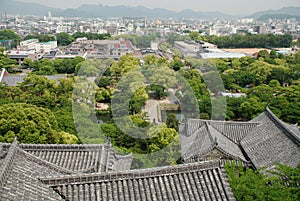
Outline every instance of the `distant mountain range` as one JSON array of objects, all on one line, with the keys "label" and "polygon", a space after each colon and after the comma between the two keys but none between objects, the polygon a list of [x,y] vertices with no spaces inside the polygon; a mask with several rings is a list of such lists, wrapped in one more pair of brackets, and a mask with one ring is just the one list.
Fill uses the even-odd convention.
[{"label": "distant mountain range", "polygon": [[97,17],[101,18],[120,17],[141,17],[145,16],[149,18],[168,18],[172,17],[185,18],[228,18],[232,17],[232,16],[219,12],[204,12],[189,10],[185,10],[178,12],[165,9],[158,8],[152,9],[141,6],[132,7],[126,6],[106,6],[101,4],[97,5],[84,4],[79,7],[75,9],[61,9],[49,7],[40,4],[34,3],[28,3],[20,2],[13,0],[0,0],[0,14],[4,14],[4,13],[16,15],[31,15],[44,16],[48,14],[48,11],[51,11],[52,16],[73,17]]},{"label": "distant mountain range", "polygon": [[276,10],[268,10],[257,12],[247,17],[252,18],[256,18],[254,19],[262,18],[267,15],[270,16],[285,16],[283,15],[292,16],[300,16],[300,7],[283,7],[283,8]]},{"label": "distant mountain range", "polygon": [[263,21],[267,21],[269,19],[289,19],[294,18],[298,21],[300,22],[300,15],[295,15],[279,14],[265,14],[267,15],[263,15],[258,18],[258,20]]},{"label": "distant mountain range", "polygon": [[[49,7],[40,4],[34,3],[29,3],[21,2],[13,0],[0,0],[0,16],[5,13],[15,15],[31,15],[44,16],[48,14],[48,11],[51,11],[52,16],[73,17],[97,17],[101,18],[120,17],[141,17],[145,16],[148,18],[212,18],[224,18],[226,19],[236,17],[231,15],[226,14],[217,11],[213,12],[205,12],[189,10],[183,10],[179,12],[173,11],[166,9],[158,8],[152,9],[141,6],[132,7],[126,6],[116,6],[94,5],[84,4],[77,8],[73,9],[61,9]],[[282,18],[284,15],[295,16],[300,16],[300,7],[287,7],[277,10],[271,10],[261,11],[246,17],[257,18],[255,19],[263,18],[267,16],[274,17],[276,15],[280,15]]]},{"label": "distant mountain range", "polygon": [[5,12],[8,14],[17,15],[17,14],[22,15],[31,15],[42,16],[47,15],[48,11],[50,11],[53,13],[58,13],[63,11],[62,9],[58,9],[50,7],[45,6],[40,4],[34,3],[30,3],[20,2],[12,0],[0,0],[0,13],[2,17]]}]

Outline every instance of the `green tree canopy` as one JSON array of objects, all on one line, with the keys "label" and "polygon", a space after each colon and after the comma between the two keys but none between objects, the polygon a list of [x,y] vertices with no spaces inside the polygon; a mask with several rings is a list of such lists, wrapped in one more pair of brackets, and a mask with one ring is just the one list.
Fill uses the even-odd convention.
[{"label": "green tree canopy", "polygon": [[53,113],[48,109],[38,107],[33,105],[21,103],[15,104],[8,104],[0,106],[0,142],[12,142],[15,136],[20,143],[47,143],[51,144],[60,143],[77,143],[78,141],[77,137],[65,132],[58,132],[58,125],[55,117]]},{"label": "green tree canopy", "polygon": [[41,42],[55,41],[55,40],[54,36],[46,34],[42,34],[34,33],[35,34],[30,34],[26,36],[25,36],[24,40],[34,39],[38,39],[40,43]]},{"label": "green tree canopy", "polygon": [[180,57],[176,56],[175,55],[172,62],[171,60],[170,67],[175,71],[181,70],[179,69],[184,66],[184,64],[181,60]]},{"label": "green tree canopy", "polygon": [[[300,199],[299,183],[300,181],[299,177],[300,173],[300,166],[293,168],[286,165],[277,164],[274,171],[267,171],[263,169],[255,171],[248,168],[245,170],[240,166],[230,165],[228,162],[225,166],[226,172],[229,178],[229,182],[235,197],[237,201],[253,200],[256,201],[266,200],[273,201],[279,201],[283,200],[290,201],[296,201]],[[267,175],[266,172],[270,172]]]},{"label": "green tree canopy", "polygon": [[21,37],[12,30],[4,29],[5,30],[0,30],[0,40],[12,40],[12,47],[16,47],[19,43],[21,41]]},{"label": "green tree canopy", "polygon": [[96,33],[90,33],[78,32],[74,32],[76,33],[72,34],[72,36],[74,39],[86,37],[89,40],[102,40],[109,39],[111,37],[109,33],[100,34]]},{"label": "green tree canopy", "polygon": [[72,35],[69,34],[64,32],[60,32],[62,33],[58,33],[56,36],[56,39],[59,47],[60,46],[64,46],[68,45],[74,41],[74,37],[73,39]]},{"label": "green tree canopy", "polygon": [[178,133],[178,125],[179,121],[177,119],[175,114],[171,113],[167,115],[166,124],[168,127],[168,128],[172,128],[176,130]]}]

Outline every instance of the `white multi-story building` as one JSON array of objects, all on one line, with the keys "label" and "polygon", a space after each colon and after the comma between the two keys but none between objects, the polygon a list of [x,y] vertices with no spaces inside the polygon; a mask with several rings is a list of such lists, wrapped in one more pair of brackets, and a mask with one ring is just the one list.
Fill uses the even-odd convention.
[{"label": "white multi-story building", "polygon": [[35,50],[37,52],[42,52],[47,53],[57,48],[57,41],[41,42],[40,44],[38,39],[30,39],[28,40],[27,40],[20,42],[20,46],[18,46],[17,50]]},{"label": "white multi-story building", "polygon": [[57,48],[57,41],[50,41],[48,42],[38,43],[35,48],[37,50],[35,51],[42,52],[47,52],[47,53]]},{"label": "white multi-story building", "polygon": [[20,42],[20,47],[21,49],[25,48],[30,50],[35,49],[36,44],[40,43],[39,42],[39,40],[37,39],[30,39],[28,40],[27,40]]}]

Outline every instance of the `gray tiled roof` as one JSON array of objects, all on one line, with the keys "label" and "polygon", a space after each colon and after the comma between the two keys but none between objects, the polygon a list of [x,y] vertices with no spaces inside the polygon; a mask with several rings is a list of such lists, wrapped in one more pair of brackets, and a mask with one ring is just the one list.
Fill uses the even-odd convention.
[{"label": "gray tiled roof", "polygon": [[260,124],[256,122],[232,122],[218,121],[212,120],[192,119],[188,119],[186,123],[185,124],[181,124],[182,129],[181,127],[182,132],[180,133],[186,133],[184,134],[188,136],[192,135],[192,134],[206,123],[207,123],[213,127],[225,136],[235,143],[239,143],[247,134],[250,131],[258,125]]},{"label": "gray tiled roof", "polygon": [[19,145],[15,140],[12,144],[8,143],[0,143],[0,200],[33,200],[38,201],[43,200],[52,201],[62,200],[61,196],[56,193],[46,185],[40,182],[39,178],[47,176],[56,176],[75,175],[84,172],[103,172],[125,170],[129,170],[132,162],[132,155],[119,156],[114,153],[110,143],[102,145],[45,145],[39,144],[35,145],[31,144],[23,144]]},{"label": "gray tiled roof", "polygon": [[73,173],[64,170],[54,165],[48,164],[41,160],[25,152],[18,148],[15,141],[9,148],[6,153],[5,158],[0,159],[1,166],[0,167],[0,200],[13,200],[11,201],[20,200],[32,200],[41,201],[39,200],[55,201],[62,200],[60,196],[49,190],[49,187],[38,180],[38,178],[47,175],[57,176]]},{"label": "gray tiled roof", "polygon": [[299,130],[295,129],[281,121],[267,108],[266,111],[261,114],[256,118],[251,121],[254,122],[260,122],[261,124],[250,132],[241,142],[241,145],[248,156],[251,160],[253,164],[256,168],[267,167],[272,167],[276,161],[285,164],[295,167],[300,163],[300,146]]},{"label": "gray tiled roof", "polygon": [[235,200],[230,187],[223,168],[221,168],[218,161],[208,161],[210,162],[193,163],[181,165],[164,167],[139,170],[134,170],[115,173],[89,174],[61,177],[40,178],[43,183],[50,186],[66,200],[76,200],[80,201],[99,200],[131,201],[138,200],[166,200],[170,201],[175,200]]},{"label": "gray tiled roof", "polygon": [[227,137],[235,143],[239,143],[247,134],[250,131],[259,125],[259,123],[245,122],[233,122],[215,121],[210,121],[210,125]]},{"label": "gray tiled roof", "polygon": [[[271,167],[277,162],[290,165],[294,167],[300,164],[300,131],[296,126],[288,125],[275,116],[269,108],[266,108],[266,111],[254,119],[249,122],[226,122],[210,120],[188,119],[187,122],[179,124],[179,129],[181,141],[182,155],[183,160],[186,162],[201,160],[206,160],[210,157],[222,156],[223,153],[229,157],[224,159],[230,159],[230,158],[244,162],[249,160],[256,169],[264,166]],[[222,153],[216,152],[216,149]],[[215,143],[214,139],[218,139]]]},{"label": "gray tiled roof", "polygon": [[201,158],[203,157],[210,152],[214,148],[215,144],[215,142],[211,135],[210,135],[208,130],[206,126],[204,125],[198,129],[195,133],[190,136],[180,135],[180,141],[181,147],[182,159],[186,162],[193,158]]},{"label": "gray tiled roof", "polygon": [[58,82],[60,78],[61,79],[66,79],[67,77],[67,75],[46,75],[48,76],[44,76],[51,80],[54,80]]},{"label": "gray tiled roof", "polygon": [[227,158],[232,159],[240,160],[246,162],[246,160],[242,153],[237,144],[236,144],[228,138],[206,122],[199,128],[193,135],[187,136],[183,134],[180,135],[181,143],[182,159],[186,162],[190,162],[200,160],[207,160],[207,155],[211,153],[214,149],[218,150],[221,154]]},{"label": "gray tiled roof", "polygon": [[[19,147],[26,152],[36,156],[43,160],[47,161],[60,167],[76,172],[99,172],[116,171],[130,169],[131,164],[132,160],[132,155],[128,155],[124,156],[116,155],[111,146],[111,144],[91,145],[78,145],[38,144],[20,144]],[[9,144],[3,144],[3,147],[6,148],[10,146]]]},{"label": "gray tiled roof", "polygon": [[215,141],[215,146],[218,150],[232,159],[244,161],[245,162],[246,160],[243,154],[237,144],[236,144],[230,140],[224,135],[222,134],[213,127],[209,125],[207,126],[210,134]]}]

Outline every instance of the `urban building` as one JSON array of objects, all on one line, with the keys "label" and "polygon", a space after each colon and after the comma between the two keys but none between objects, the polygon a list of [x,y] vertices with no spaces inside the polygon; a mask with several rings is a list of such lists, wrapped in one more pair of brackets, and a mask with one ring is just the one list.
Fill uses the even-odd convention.
[{"label": "urban building", "polygon": [[42,54],[38,54],[35,50],[10,50],[6,52],[8,55],[10,59],[12,59],[16,60],[20,67],[21,65],[24,60],[24,59],[28,58],[32,60],[37,60],[41,55]]},{"label": "urban building", "polygon": [[199,53],[199,57],[202,59],[212,59],[216,58],[220,59],[224,58],[226,59],[239,58],[247,56],[246,54],[242,53],[233,53],[222,51],[224,52],[217,52],[219,53],[214,52],[206,53]]},{"label": "urban building", "polygon": [[112,58],[117,59],[122,56],[127,54],[134,53],[135,49],[135,48],[130,41],[122,39],[116,40],[88,40],[85,38],[80,38],[75,41],[68,46],[66,48],[65,53],[66,55],[71,54],[73,55],[81,53],[85,53],[87,54],[87,58],[94,59]]},{"label": "urban building", "polygon": [[180,51],[184,57],[198,57],[198,56],[200,52],[200,45],[197,43],[193,41],[188,41],[190,42],[184,41],[175,41],[174,43],[174,47]]},{"label": "urban building", "polygon": [[202,41],[198,42],[192,41],[175,41],[174,43],[174,47],[180,51],[184,57],[191,57],[203,59],[224,58],[240,58],[248,55],[243,53],[239,53],[227,52],[223,50],[217,48],[217,46],[213,44],[206,42]]},{"label": "urban building", "polygon": [[57,47],[57,41],[39,42],[39,40],[37,39],[30,39],[28,40],[22,41],[20,42],[20,46],[17,47],[17,50],[21,50],[25,51],[36,50],[34,51],[44,53],[48,53],[52,50],[55,50]]}]

